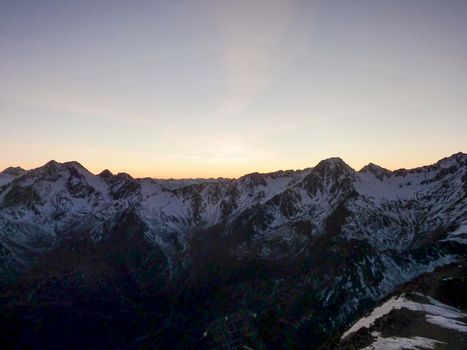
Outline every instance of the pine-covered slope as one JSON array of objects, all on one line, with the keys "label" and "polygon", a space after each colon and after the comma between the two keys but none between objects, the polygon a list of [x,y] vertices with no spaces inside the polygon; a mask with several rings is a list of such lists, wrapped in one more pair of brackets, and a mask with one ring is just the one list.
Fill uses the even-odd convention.
[{"label": "pine-covered slope", "polygon": [[[179,317],[173,325],[188,327],[183,345],[199,346],[196,336],[210,321],[241,309],[258,313],[258,333],[270,347],[314,348],[330,334],[353,318],[362,309],[387,295],[399,285],[437,267],[466,259],[467,227],[467,154],[459,153],[429,166],[392,172],[372,164],[357,172],[338,158],[324,160],[312,168],[299,171],[282,171],[266,174],[253,173],[237,179],[182,180],[135,179],[124,173],[114,175],[108,171],[93,175],[77,162],[59,163],[52,161],[42,167],[28,171],[6,171],[0,175],[0,273],[9,305],[15,305],[19,301],[36,309],[43,292],[46,302],[61,302],[69,297],[71,305],[77,305],[75,286],[66,298],[56,291],[53,282],[59,280],[67,285],[86,286],[81,293],[94,293],[103,280],[111,279],[105,288],[110,295],[123,284],[136,292],[145,306],[152,301],[139,293],[162,293]],[[147,341],[169,341],[165,332]],[[106,339],[113,345],[126,340]]]}]

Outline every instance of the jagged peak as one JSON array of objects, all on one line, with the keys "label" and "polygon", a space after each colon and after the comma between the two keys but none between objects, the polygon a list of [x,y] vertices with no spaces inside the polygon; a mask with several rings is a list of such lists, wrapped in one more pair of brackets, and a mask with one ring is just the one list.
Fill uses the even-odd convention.
[{"label": "jagged peak", "polygon": [[93,175],[82,165],[76,161],[69,161],[61,163],[54,160],[51,160],[42,166],[34,169],[30,172],[33,177],[34,174],[39,175],[46,174],[50,175],[59,173],[64,172],[76,172],[82,175]]},{"label": "jagged peak", "polygon": [[100,174],[99,172],[98,176],[106,179],[110,178],[114,176],[112,172],[108,169],[103,170]]},{"label": "jagged peak", "polygon": [[387,170],[387,169],[378,165],[374,163],[371,162],[361,168],[359,171],[363,171],[373,169],[382,169]]},{"label": "jagged peak", "polygon": [[268,174],[266,173],[256,172],[253,172],[242,175],[237,179],[239,180],[251,178],[262,177]]},{"label": "jagged peak", "polygon": [[84,170],[88,171],[82,164],[77,161],[66,161],[68,162],[64,162],[63,165],[69,168],[72,168]]},{"label": "jagged peak", "polygon": [[17,167],[9,167],[5,169],[0,173],[5,174],[16,176],[22,175],[28,171],[19,166],[15,166]]},{"label": "jagged peak", "polygon": [[60,163],[54,160],[52,160],[48,161],[46,164],[45,163],[43,167],[54,167],[60,165]]},{"label": "jagged peak", "polygon": [[393,173],[391,171],[376,164],[370,162],[370,163],[366,165],[359,170],[359,173],[370,173],[374,175],[378,178],[382,180],[383,179],[381,178],[388,177]]},{"label": "jagged peak", "polygon": [[247,174],[239,178],[240,181],[245,182],[252,186],[256,186],[260,185],[264,186],[267,184],[265,178],[265,174],[262,174],[258,172],[254,172],[254,173]]},{"label": "jagged peak", "polygon": [[326,171],[345,171],[343,170],[351,171],[355,171],[346,163],[339,157],[332,157],[323,160],[318,163],[313,169],[313,171],[319,171],[317,172]]},{"label": "jagged peak", "polygon": [[119,172],[116,176],[118,178],[124,180],[133,180],[133,177],[127,173],[123,172]]},{"label": "jagged peak", "polygon": [[448,158],[465,159],[467,159],[467,153],[465,153],[461,151],[458,152],[454,154],[453,154],[449,157]]},{"label": "jagged peak", "polygon": [[36,174],[42,174],[44,173],[51,174],[59,172],[63,170],[63,164],[58,162],[54,160],[50,160],[45,164],[44,165],[34,169],[31,173],[31,175]]},{"label": "jagged peak", "polygon": [[318,164],[318,165],[321,164],[331,165],[333,166],[338,165],[342,165],[349,166],[339,157],[332,157],[321,160]]},{"label": "jagged peak", "polygon": [[458,164],[465,165],[467,165],[467,154],[462,152],[457,152],[459,153],[452,154],[451,156],[447,157],[444,158],[435,163],[435,165],[446,166],[450,166]]},{"label": "jagged peak", "polygon": [[443,158],[439,160],[435,163],[430,165],[426,165],[414,168],[409,169],[403,168],[395,170],[392,173],[397,176],[404,176],[410,173],[419,173],[429,171],[435,171],[441,168],[449,168],[459,166],[467,166],[467,153],[459,152],[447,157]]}]

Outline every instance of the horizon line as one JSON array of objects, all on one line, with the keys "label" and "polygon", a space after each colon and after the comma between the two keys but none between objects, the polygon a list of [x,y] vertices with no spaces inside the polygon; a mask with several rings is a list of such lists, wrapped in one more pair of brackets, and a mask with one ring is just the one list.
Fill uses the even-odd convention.
[{"label": "horizon line", "polygon": [[271,171],[255,171],[247,173],[237,177],[227,177],[223,176],[211,177],[182,177],[178,178],[174,177],[162,177],[140,176],[133,176],[131,173],[124,171],[113,172],[106,168],[98,172],[91,171],[88,167],[84,166],[81,162],[74,160],[60,162],[53,159],[39,166],[27,169],[19,165],[13,166],[9,166],[2,170],[0,173],[2,173],[9,169],[20,169],[27,172],[33,171],[41,168],[51,163],[63,165],[72,163],[76,163],[94,176],[98,176],[103,172],[108,171],[113,175],[126,174],[136,180],[150,179],[157,180],[215,180],[219,179],[234,180],[253,174],[260,174],[265,175],[280,172],[291,171],[296,172],[314,168],[315,167],[322,162],[337,159],[341,161],[346,165],[356,172],[360,172],[367,166],[374,165],[392,173],[399,171],[406,170],[410,171],[435,165],[440,162],[460,155],[467,156],[467,152],[459,151],[448,156],[441,158],[433,163],[417,166],[410,168],[398,168],[392,170],[379,165],[373,162],[370,162],[363,166],[358,170],[350,165],[338,156],[328,157],[321,160],[313,166],[291,169],[279,169]]}]

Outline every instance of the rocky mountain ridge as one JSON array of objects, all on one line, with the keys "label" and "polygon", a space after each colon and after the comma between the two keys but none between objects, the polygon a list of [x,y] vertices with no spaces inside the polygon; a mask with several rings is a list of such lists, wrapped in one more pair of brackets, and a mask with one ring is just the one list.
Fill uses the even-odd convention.
[{"label": "rocky mountain ridge", "polygon": [[[428,166],[407,170],[388,171],[371,163],[357,172],[339,158],[324,159],[314,167],[296,171],[280,171],[266,174],[252,173],[237,179],[177,180],[135,179],[124,173],[114,175],[107,170],[96,176],[76,162],[59,163],[52,161],[42,167],[28,171],[11,169],[0,173],[0,272],[4,286],[23,284],[22,290],[35,290],[29,303],[34,304],[49,278],[69,273],[83,283],[98,280],[90,266],[103,264],[114,273],[121,270],[138,291],[149,289],[159,293],[171,293],[193,300],[202,300],[202,318],[206,323],[240,308],[255,311],[258,315],[258,330],[269,347],[284,348],[293,337],[295,347],[312,348],[358,314],[359,310],[379,300],[401,284],[437,267],[465,259],[467,238],[467,154],[459,153]],[[199,316],[200,310],[196,308],[184,316],[184,325],[197,334],[205,325],[193,326],[192,317]],[[195,347],[192,337],[185,344]],[[176,310],[180,301],[173,301]]]}]

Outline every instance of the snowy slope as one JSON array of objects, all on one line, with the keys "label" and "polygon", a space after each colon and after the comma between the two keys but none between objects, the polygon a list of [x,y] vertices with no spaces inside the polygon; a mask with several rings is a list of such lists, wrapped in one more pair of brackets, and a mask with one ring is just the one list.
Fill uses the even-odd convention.
[{"label": "snowy slope", "polygon": [[[246,281],[260,273],[265,284],[262,296],[274,305],[280,302],[286,310],[287,324],[293,324],[294,329],[314,329],[312,340],[327,335],[346,324],[364,305],[381,299],[403,283],[443,265],[467,260],[467,154],[459,153],[428,166],[409,170],[389,171],[371,163],[357,172],[339,158],[324,159],[314,167],[296,171],[289,170],[265,174],[254,173],[235,179],[191,179],[185,180],[135,179],[126,173],[113,174],[106,170],[95,176],[77,162],[60,163],[53,161],[29,171],[11,169],[0,174],[0,284],[10,283],[34,267],[46,275],[48,267],[35,265],[39,261],[63,259],[63,266],[72,260],[67,255],[96,255],[96,259],[116,259],[112,266],[122,264],[133,280],[142,285],[166,286],[207,285],[229,288],[225,293],[233,293],[232,300],[244,291]],[[448,323],[435,313],[430,321]],[[416,345],[424,339],[406,340]],[[379,339],[374,342],[392,342],[393,339]],[[243,298],[255,298],[251,293]]]},{"label": "snowy slope", "polygon": [[[363,329],[371,336],[370,344],[360,349],[365,350],[408,349],[437,349],[437,344],[442,344],[451,349],[457,349],[467,345],[467,338],[463,340],[467,331],[467,314],[456,308],[440,302],[429,296],[418,293],[404,294],[393,297],[373,310],[369,315],[360,319],[354,324],[342,335],[341,340],[348,343],[352,341],[352,336]],[[397,325],[396,330],[392,330],[385,326],[385,322],[390,322]],[[401,327],[405,327],[405,331],[396,331]],[[405,310],[405,313],[398,313],[397,310]],[[407,337],[407,333],[413,333],[411,337]],[[379,327],[374,325],[379,320]],[[398,332],[401,334],[393,334]]]},{"label": "snowy slope", "polygon": [[419,297],[427,298],[429,303],[418,303],[410,300],[404,294],[396,297],[393,297],[380,306],[374,309],[370,315],[359,320],[348,330],[342,335],[342,339],[358,331],[363,327],[370,328],[374,323],[378,319],[389,313],[393,310],[399,310],[403,308],[414,311],[419,311],[424,313],[426,317],[426,321],[441,327],[455,330],[461,332],[467,333],[467,324],[463,322],[467,319],[467,315],[458,309],[442,303],[428,296],[416,293]]},{"label": "snowy slope", "polygon": [[[320,162],[316,167],[300,171],[283,171],[267,174],[252,173],[235,180],[224,179],[168,180],[134,179],[123,173],[114,175],[107,171],[95,176],[77,162],[58,163],[53,160],[42,167],[27,172],[21,169],[10,168],[1,173],[0,202],[0,225],[5,228],[0,232],[1,241],[14,254],[6,240],[35,251],[50,249],[52,240],[56,244],[69,234],[79,229],[91,231],[93,239],[97,241],[103,238],[102,224],[127,209],[135,210],[147,226],[146,235],[149,242],[160,245],[170,258],[171,252],[164,244],[168,235],[174,236],[185,248],[192,233],[220,224],[242,225],[252,223],[252,238],[239,246],[237,252],[240,256],[259,250],[263,259],[275,259],[279,253],[277,246],[285,247],[281,254],[298,254],[306,242],[302,231],[312,236],[325,234],[328,217],[343,206],[350,212],[341,229],[346,240],[365,240],[379,250],[392,249],[401,252],[408,248],[421,244],[437,231],[447,233],[443,240],[465,243],[463,228],[467,220],[466,195],[466,154],[457,154],[428,167],[392,172],[371,164],[356,172],[337,157]],[[44,245],[37,244],[37,235],[45,236]]]}]

